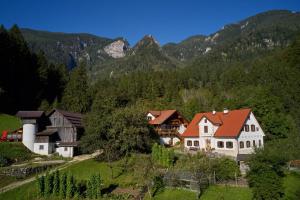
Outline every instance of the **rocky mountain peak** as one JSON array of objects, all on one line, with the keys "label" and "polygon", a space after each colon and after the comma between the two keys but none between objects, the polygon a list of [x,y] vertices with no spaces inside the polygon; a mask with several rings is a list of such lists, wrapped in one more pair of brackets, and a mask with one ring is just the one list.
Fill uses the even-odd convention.
[{"label": "rocky mountain peak", "polygon": [[120,40],[117,40],[104,47],[104,51],[110,56],[114,58],[121,58],[125,56],[126,54],[126,52],[129,47],[127,42],[123,40],[119,39]]},{"label": "rocky mountain peak", "polygon": [[137,49],[135,50],[139,49],[152,47],[156,48],[160,48],[160,44],[158,42],[152,35],[148,34],[149,35],[145,35],[134,47],[134,49]]}]

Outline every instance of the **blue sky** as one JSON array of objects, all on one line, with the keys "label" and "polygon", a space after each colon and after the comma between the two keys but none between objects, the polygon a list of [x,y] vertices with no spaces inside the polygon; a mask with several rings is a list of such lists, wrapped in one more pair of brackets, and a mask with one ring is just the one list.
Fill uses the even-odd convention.
[{"label": "blue sky", "polygon": [[4,24],[8,28],[15,23],[22,27],[59,32],[84,32],[106,37],[113,38],[121,36],[126,38],[132,46],[134,44],[146,34],[152,34],[162,44],[169,42],[178,42],[190,36],[198,34],[210,34],[216,31],[226,24],[236,22],[254,14],[273,9],[286,9],[294,11],[300,11],[300,0],[191,0],[97,0],[18,0],[1,0],[0,5],[0,24]]}]

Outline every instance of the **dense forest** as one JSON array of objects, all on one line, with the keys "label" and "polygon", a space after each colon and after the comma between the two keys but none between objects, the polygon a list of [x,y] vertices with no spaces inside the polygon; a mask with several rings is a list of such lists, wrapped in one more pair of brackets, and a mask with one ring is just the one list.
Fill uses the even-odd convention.
[{"label": "dense forest", "polygon": [[[163,70],[155,70],[155,68],[143,68],[115,76],[101,77],[96,80],[91,80],[85,61],[69,72],[64,64],[50,63],[43,52],[35,53],[30,50],[19,28],[15,25],[7,31],[2,25],[0,31],[0,112],[12,114],[19,110],[50,110],[55,107],[85,114],[85,134],[82,139],[81,146],[83,152],[91,152],[97,149],[102,148],[106,150],[105,159],[114,160],[133,152],[150,152],[153,144],[157,138],[143,116],[148,109],[177,109],[187,118],[191,120],[194,114],[202,111],[221,110],[226,107],[230,109],[251,108],[266,134],[266,147],[262,150],[258,150],[251,160],[250,164],[249,183],[254,189],[254,195],[256,199],[279,199],[283,195],[281,179],[284,175],[283,171],[287,162],[294,159],[299,159],[300,151],[299,143],[300,111],[300,35],[287,47],[278,47],[260,54],[252,54],[251,59],[242,59],[236,54],[229,59],[224,57],[220,52],[199,57],[188,63],[183,67],[168,67]],[[129,61],[138,68],[143,59],[144,53],[140,53],[137,61],[133,60]],[[158,53],[152,47],[150,52]],[[163,58],[159,65],[164,65]],[[122,66],[122,60],[118,65]]]}]

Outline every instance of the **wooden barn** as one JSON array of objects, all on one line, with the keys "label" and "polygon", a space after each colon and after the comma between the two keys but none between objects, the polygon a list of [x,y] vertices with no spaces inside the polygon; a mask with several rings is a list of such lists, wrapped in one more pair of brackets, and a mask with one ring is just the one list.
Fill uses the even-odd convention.
[{"label": "wooden barn", "polygon": [[84,131],[82,123],[82,115],[78,113],[69,112],[57,109],[55,109],[45,116],[44,112],[43,112],[36,116],[36,111],[20,111],[16,114],[22,119],[23,125],[23,142],[29,149],[38,154],[47,155],[57,152],[60,155],[64,157],[72,157],[77,154],[78,146],[78,142]]}]

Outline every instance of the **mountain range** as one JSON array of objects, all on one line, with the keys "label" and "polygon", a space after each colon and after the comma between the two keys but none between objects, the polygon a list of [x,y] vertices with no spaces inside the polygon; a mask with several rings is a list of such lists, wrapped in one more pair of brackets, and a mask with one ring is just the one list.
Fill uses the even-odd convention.
[{"label": "mountain range", "polygon": [[209,35],[197,35],[189,37],[181,42],[177,43],[169,43],[162,46],[157,41],[152,35],[146,35],[132,47],[126,39],[121,37],[112,39],[83,33],[59,33],[27,29],[21,29],[22,33],[32,51],[36,52],[43,51],[50,61],[56,63],[64,63],[71,69],[76,66],[82,61],[86,63],[88,70],[92,76],[110,76],[114,74],[125,73],[136,70],[160,70],[171,69],[188,65],[200,59],[205,59],[211,57],[230,61],[234,60],[249,59],[286,46],[300,33],[300,13],[286,10],[272,10],[255,15],[238,22],[226,25],[221,29],[216,32]]}]

